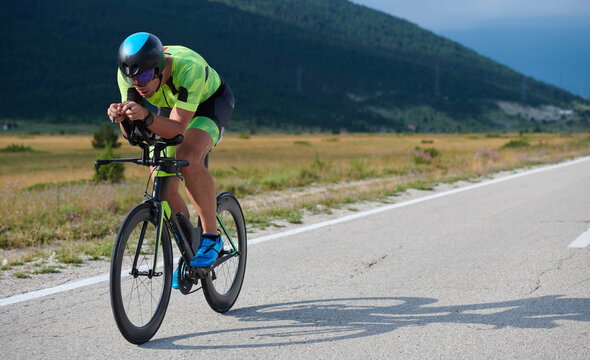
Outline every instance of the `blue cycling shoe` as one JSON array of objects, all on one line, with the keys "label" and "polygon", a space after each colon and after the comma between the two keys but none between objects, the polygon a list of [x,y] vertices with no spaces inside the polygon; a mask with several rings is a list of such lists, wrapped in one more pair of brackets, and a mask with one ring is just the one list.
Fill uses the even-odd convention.
[{"label": "blue cycling shoe", "polygon": [[179,289],[178,273],[179,271],[178,267],[177,267],[173,274],[172,279],[172,289]]},{"label": "blue cycling shoe", "polygon": [[208,234],[203,234],[203,236],[200,247],[197,252],[190,264],[193,267],[198,267],[203,268],[210,267],[215,261],[223,248],[223,242],[220,235]]}]

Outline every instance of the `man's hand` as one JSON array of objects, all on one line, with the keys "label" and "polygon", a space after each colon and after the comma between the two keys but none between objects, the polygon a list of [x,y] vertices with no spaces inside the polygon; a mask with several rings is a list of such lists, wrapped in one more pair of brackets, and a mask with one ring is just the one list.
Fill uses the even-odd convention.
[{"label": "man's hand", "polygon": [[110,120],[114,122],[119,123],[125,120],[126,119],[126,115],[123,111],[124,103],[112,103],[107,110],[107,114]]},{"label": "man's hand", "polygon": [[130,101],[123,104],[122,111],[125,116],[131,121],[140,120],[144,120],[149,114],[149,110],[138,104],[134,102]]},{"label": "man's hand", "polygon": [[132,120],[143,120],[148,116],[149,112],[146,108],[134,102],[127,102],[123,103],[114,103],[110,105],[107,111],[107,116],[114,122],[119,123],[127,119]]}]

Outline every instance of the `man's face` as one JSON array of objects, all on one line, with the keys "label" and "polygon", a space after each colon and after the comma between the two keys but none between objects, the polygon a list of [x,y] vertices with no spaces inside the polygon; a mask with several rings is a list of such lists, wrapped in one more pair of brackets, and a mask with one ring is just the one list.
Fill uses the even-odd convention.
[{"label": "man's face", "polygon": [[159,84],[159,79],[155,75],[155,69],[149,69],[131,78],[127,78],[128,83],[134,86],[135,89],[139,92],[142,97],[147,98],[151,97],[157,89]]},{"label": "man's face", "polygon": [[143,86],[138,85],[140,84],[133,84],[134,87],[139,93],[142,97],[147,98],[151,97],[156,91],[158,87],[159,83],[159,79],[158,78],[154,78],[146,84]]}]

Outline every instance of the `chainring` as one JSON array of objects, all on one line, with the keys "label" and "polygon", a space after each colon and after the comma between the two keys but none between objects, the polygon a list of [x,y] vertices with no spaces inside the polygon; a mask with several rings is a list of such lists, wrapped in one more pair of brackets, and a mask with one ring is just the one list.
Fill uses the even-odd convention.
[{"label": "chainring", "polygon": [[194,285],[192,281],[186,277],[188,272],[186,264],[182,256],[179,260],[178,265],[178,272],[179,280],[178,278],[179,289],[182,294],[186,295],[190,293],[193,285]]}]

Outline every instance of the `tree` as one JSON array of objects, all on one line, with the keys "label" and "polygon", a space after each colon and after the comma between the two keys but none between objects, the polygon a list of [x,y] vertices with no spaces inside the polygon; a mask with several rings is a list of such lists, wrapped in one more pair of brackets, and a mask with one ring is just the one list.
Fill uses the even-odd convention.
[{"label": "tree", "polygon": [[118,135],[113,129],[113,127],[108,124],[104,124],[94,133],[94,137],[91,145],[95,148],[104,148],[108,147],[113,148],[117,148],[121,146],[121,144],[118,140]]},{"label": "tree", "polygon": [[[113,183],[119,182],[124,179],[124,172],[125,168],[122,163],[112,163],[110,164],[101,166],[94,176],[94,181],[107,181]],[[97,157],[100,159],[107,159],[116,158],[117,156],[112,150],[111,146],[107,145],[102,153]]]}]

